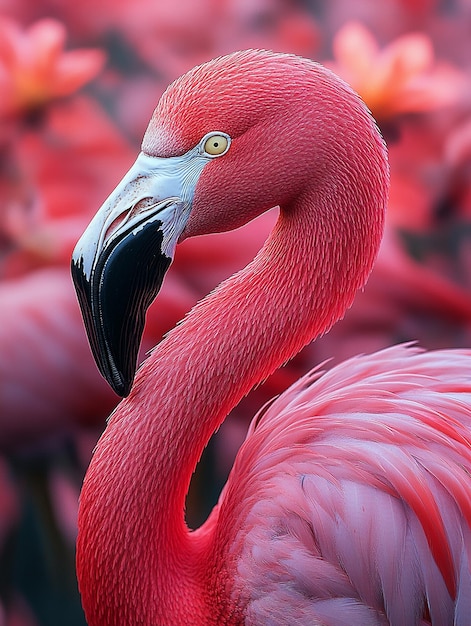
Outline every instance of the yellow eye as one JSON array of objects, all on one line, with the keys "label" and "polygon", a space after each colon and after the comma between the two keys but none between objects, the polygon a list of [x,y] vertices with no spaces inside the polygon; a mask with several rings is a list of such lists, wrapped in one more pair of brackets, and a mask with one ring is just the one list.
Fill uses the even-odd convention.
[{"label": "yellow eye", "polygon": [[217,156],[221,155],[226,152],[229,146],[229,137],[225,135],[221,134],[213,134],[204,139],[203,148],[204,152],[212,156]]}]

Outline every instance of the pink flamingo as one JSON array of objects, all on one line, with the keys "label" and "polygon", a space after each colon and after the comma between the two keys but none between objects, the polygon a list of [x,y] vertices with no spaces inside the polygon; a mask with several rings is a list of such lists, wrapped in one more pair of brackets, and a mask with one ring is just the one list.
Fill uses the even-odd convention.
[{"label": "pink flamingo", "polygon": [[[358,97],[329,71],[309,60],[261,51],[247,51],[220,58],[193,69],[169,87],[154,112],[136,163],[97,214],[74,250],[72,269],[91,345],[100,369],[115,390],[126,398],[115,410],[93,456],[81,493],[76,570],[89,626],[268,624],[383,625],[468,624],[471,611],[471,580],[468,557],[471,547],[471,353],[462,349],[425,353],[415,347],[400,346],[347,361],[322,376],[317,369],[299,380],[254,419],[219,501],[204,526],[191,532],[184,523],[184,503],[191,476],[206,443],[233,406],[258,383],[341,317],[370,272],[381,238],[388,183],[387,153],[372,118]],[[209,295],[160,343],[134,377],[145,308],[154,297],[179,241],[194,235],[236,228],[277,203],[281,216],[256,259]]]}]

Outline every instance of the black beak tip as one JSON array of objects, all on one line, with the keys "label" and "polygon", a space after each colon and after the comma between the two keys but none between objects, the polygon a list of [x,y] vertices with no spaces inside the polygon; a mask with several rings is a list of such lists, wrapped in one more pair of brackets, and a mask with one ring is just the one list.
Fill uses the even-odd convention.
[{"label": "black beak tip", "polygon": [[122,376],[117,375],[112,377],[106,377],[108,382],[115,393],[122,398],[127,397],[130,393],[133,383],[133,378],[125,380]]},{"label": "black beak tip", "polygon": [[[72,259],[72,275],[91,349],[100,372],[118,396],[127,397],[130,393],[134,381],[142,336],[144,331],[146,311],[160,289],[164,276],[170,265],[172,258],[162,251],[164,234],[161,221],[155,220],[144,223],[136,230],[125,230],[108,245],[97,249],[95,244],[87,246],[87,239],[78,245]],[[86,262],[91,257],[93,262]]]}]

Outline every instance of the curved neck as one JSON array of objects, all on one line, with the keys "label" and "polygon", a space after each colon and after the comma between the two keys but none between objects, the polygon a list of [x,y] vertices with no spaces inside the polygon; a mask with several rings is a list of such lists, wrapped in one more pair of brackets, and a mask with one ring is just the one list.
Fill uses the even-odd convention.
[{"label": "curved neck", "polygon": [[89,626],[175,623],[210,624],[215,617],[207,612],[209,581],[219,578],[211,570],[212,530],[217,517],[212,515],[210,524],[195,533],[188,532],[184,520],[184,505],[190,479],[206,443],[234,405],[258,383],[341,317],[368,276],[380,241],[383,219],[384,178],[376,197],[371,199],[371,181],[354,180],[352,174],[345,195],[336,196],[333,216],[327,187],[305,194],[283,210],[270,238],[252,263],[224,283],[191,311],[187,318],[168,335],[139,370],[131,395],[119,405],[98,445],[86,478],[81,497],[77,562],[80,587]]}]

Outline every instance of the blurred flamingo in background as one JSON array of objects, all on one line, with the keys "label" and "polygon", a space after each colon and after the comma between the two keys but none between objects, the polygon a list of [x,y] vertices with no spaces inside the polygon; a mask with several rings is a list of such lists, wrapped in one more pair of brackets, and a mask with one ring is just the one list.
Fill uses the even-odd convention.
[{"label": "blurred flamingo in background", "polygon": [[[119,395],[128,396],[115,410],[93,456],[81,494],[76,568],[89,626],[120,624],[437,624],[467,624],[471,605],[471,579],[468,556],[471,545],[471,352],[463,350],[424,351],[405,345],[349,360],[322,376],[318,368],[302,378],[255,417],[218,504],[203,527],[189,533],[183,514],[190,478],[206,443],[230,410],[248,391],[341,317],[370,273],[381,240],[388,183],[386,149],[366,108],[349,88],[321,65],[293,56],[251,50],[220,58],[192,70],[168,88],[153,114],[138,160],[89,225],[74,251],[72,271],[93,353],[101,372]],[[280,218],[256,259],[199,303],[150,355],[134,378],[144,312],[160,287],[178,242],[188,237],[238,227],[278,203]]]}]

